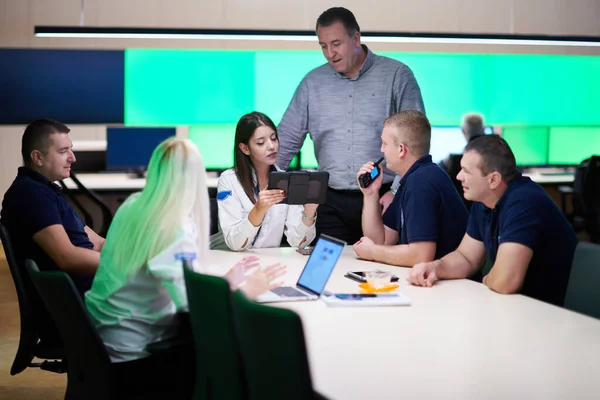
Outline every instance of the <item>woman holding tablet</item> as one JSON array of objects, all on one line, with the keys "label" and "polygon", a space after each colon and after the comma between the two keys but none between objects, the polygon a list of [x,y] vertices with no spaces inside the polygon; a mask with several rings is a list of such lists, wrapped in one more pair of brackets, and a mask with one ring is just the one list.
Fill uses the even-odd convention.
[{"label": "woman holding tablet", "polygon": [[315,225],[317,204],[295,205],[279,204],[286,198],[282,190],[267,190],[270,171],[278,171],[276,166],[279,144],[276,127],[269,117],[259,112],[253,112],[243,116],[239,121],[236,128],[234,155],[234,167],[222,173],[219,179],[217,197],[220,232],[213,236],[211,248],[217,248],[224,242],[228,248],[237,251],[253,248],[280,247],[284,233],[289,244],[294,247],[302,247],[310,244],[315,236]]}]

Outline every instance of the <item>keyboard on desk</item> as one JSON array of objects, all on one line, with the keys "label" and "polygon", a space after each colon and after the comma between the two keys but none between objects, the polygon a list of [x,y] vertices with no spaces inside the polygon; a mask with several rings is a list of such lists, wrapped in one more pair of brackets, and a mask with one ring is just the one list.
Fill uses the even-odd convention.
[{"label": "keyboard on desk", "polygon": [[565,171],[562,171],[558,172],[541,172],[540,175],[543,176],[573,176],[574,174],[574,172]]},{"label": "keyboard on desk", "polygon": [[283,286],[285,287],[278,287],[271,290],[273,292],[278,295],[282,297],[307,297],[307,294],[292,287],[287,287]]}]

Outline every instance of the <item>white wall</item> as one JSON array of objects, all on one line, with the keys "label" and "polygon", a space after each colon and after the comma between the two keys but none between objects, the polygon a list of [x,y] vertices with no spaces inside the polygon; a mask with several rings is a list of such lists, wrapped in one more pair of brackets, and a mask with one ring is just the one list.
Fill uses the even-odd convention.
[{"label": "white wall", "polygon": [[[362,30],[369,31],[400,31],[577,35],[600,35],[600,1],[596,0],[353,0],[342,1],[302,0],[84,0],[84,22],[86,26],[175,27],[208,28],[312,29],[319,14],[329,6],[344,5],[355,13]],[[175,47],[236,48],[303,48],[316,49],[316,43],[283,43],[208,41],[127,40],[105,39],[101,40],[33,38],[34,25],[60,25],[75,26],[79,24],[81,0],[0,0],[0,47],[79,48]],[[386,45],[385,49],[391,48],[403,51],[492,51],[541,52],[549,49],[531,48],[487,48],[478,46]],[[571,49],[551,49],[552,52],[587,53],[600,54],[600,50]]]}]

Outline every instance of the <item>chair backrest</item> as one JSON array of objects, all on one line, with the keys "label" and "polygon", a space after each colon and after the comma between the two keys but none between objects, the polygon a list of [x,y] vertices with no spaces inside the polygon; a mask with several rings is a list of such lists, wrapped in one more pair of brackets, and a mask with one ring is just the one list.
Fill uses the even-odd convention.
[{"label": "chair backrest", "polygon": [[232,296],[233,300],[233,319],[240,347],[244,369],[247,381],[248,395],[249,400],[268,399],[309,399],[315,397],[312,386],[303,330],[302,323],[299,316],[291,310],[276,308],[258,304],[247,299],[241,291],[235,291]]},{"label": "chair backrest", "polygon": [[463,154],[450,154],[448,159],[447,172],[451,179],[455,187],[468,210],[471,208],[472,202],[464,198],[464,192],[462,188],[462,183],[457,180],[457,176],[461,169],[461,165],[460,165],[462,158]]},{"label": "chair backrest", "polygon": [[573,185],[574,196],[573,198],[574,214],[585,219],[589,226],[589,230],[596,232],[600,229],[600,156],[593,156],[583,161],[577,168]]},{"label": "chair backrest", "polygon": [[191,270],[189,263],[184,261],[184,274],[187,292],[190,318],[193,333],[196,356],[196,379],[194,393],[194,399],[229,399],[233,400],[245,398],[245,383],[231,317],[231,299],[229,285],[223,278],[198,274]]},{"label": "chair backrest", "polygon": [[598,288],[600,287],[600,245],[586,242],[580,242],[577,246],[573,261],[568,285],[564,303],[565,308],[594,317],[600,318],[600,292]]},{"label": "chair backrest", "polygon": [[107,204],[94,192],[85,187],[77,177],[75,173],[71,172],[70,176],[73,181],[77,186],[79,190],[82,194],[90,199],[94,204],[98,206],[101,211],[102,215],[102,224],[100,228],[94,227],[94,229],[98,229],[97,232],[101,237],[106,237],[109,228],[113,218],[113,214]]},{"label": "chair backrest", "polygon": [[94,228],[94,220],[92,216],[88,210],[83,206],[77,197],[68,187],[62,180],[58,182],[62,188],[63,193],[66,195],[69,200],[77,209],[82,215],[85,225]]},{"label": "chair backrest", "polygon": [[2,242],[7,261],[15,287],[19,306],[20,322],[21,322],[19,346],[10,373],[13,375],[20,373],[29,366],[35,352],[35,348],[39,338],[39,333],[37,328],[37,324],[45,324],[46,332],[53,332],[53,345],[60,347],[60,340],[56,340],[58,335],[54,323],[43,304],[28,274],[23,272],[17,260],[8,231],[5,226],[0,223],[0,239]]},{"label": "chair backrest", "polygon": [[217,199],[213,197],[209,198],[210,210],[210,235],[212,235],[218,233],[219,229],[218,210],[218,206]]},{"label": "chair backrest", "polygon": [[25,263],[26,267],[39,294],[46,305],[59,330],[64,342],[67,357],[68,375],[67,398],[108,399],[114,393],[113,380],[110,370],[111,363],[107,351],[92,322],[80,296],[71,279],[67,274],[61,271],[40,271],[34,261],[28,259]]}]

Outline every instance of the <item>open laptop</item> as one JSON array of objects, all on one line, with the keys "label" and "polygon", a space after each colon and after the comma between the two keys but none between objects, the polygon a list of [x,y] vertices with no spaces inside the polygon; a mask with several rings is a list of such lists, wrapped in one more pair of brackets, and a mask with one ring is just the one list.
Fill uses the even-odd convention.
[{"label": "open laptop", "polygon": [[261,303],[270,302],[313,300],[318,299],[322,293],[331,274],[346,244],[346,242],[327,235],[321,234],[299,278],[295,287],[289,286],[281,286],[274,289],[259,296],[256,301]]}]

